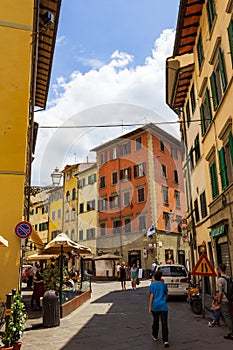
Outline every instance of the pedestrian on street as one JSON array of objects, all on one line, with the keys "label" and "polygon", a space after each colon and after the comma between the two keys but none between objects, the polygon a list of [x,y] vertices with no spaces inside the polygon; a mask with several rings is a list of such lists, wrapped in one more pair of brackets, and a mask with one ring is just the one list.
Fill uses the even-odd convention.
[{"label": "pedestrian on street", "polygon": [[138,270],[135,263],[134,262],[130,270],[131,282],[133,291],[134,290],[136,290],[136,282],[138,275]]},{"label": "pedestrian on street", "polygon": [[34,286],[33,293],[31,301],[31,306],[33,309],[34,305],[34,299],[36,302],[36,310],[40,310],[41,309],[40,302],[40,298],[43,297],[44,293],[44,283],[41,271],[41,266],[38,266],[37,269],[36,273],[34,277]]},{"label": "pedestrian on street", "polygon": [[119,279],[121,283],[122,290],[126,290],[126,269],[125,262],[122,262],[120,268],[119,275]]},{"label": "pedestrian on street", "polygon": [[233,340],[233,322],[231,314],[231,302],[227,299],[226,295],[227,289],[227,281],[226,279],[230,277],[226,275],[226,265],[221,263],[218,267],[218,271],[220,275],[218,279],[218,288],[219,292],[218,297],[218,301],[221,305],[221,313],[224,318],[226,323],[229,330],[228,336],[224,336],[225,339]]},{"label": "pedestrian on street", "polygon": [[167,304],[168,290],[167,285],[161,281],[162,272],[158,270],[154,274],[154,280],[150,286],[149,309],[149,313],[153,315],[152,335],[152,339],[156,341],[158,340],[159,324],[159,319],[161,319],[162,329],[162,336],[164,347],[169,347],[168,338],[168,308]]}]

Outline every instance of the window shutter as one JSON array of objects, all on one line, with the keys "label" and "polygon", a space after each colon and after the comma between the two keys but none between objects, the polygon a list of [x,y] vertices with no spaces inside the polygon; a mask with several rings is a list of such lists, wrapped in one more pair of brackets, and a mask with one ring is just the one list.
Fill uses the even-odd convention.
[{"label": "window shutter", "polygon": [[229,44],[230,48],[231,57],[232,63],[232,68],[233,66],[233,19],[231,19],[228,29]]},{"label": "window shutter", "polygon": [[216,80],[215,73],[214,71],[210,77],[211,89],[212,90],[213,104],[214,110],[216,110],[218,106],[219,102],[218,100],[217,89]]},{"label": "window shutter", "polygon": [[222,147],[218,152],[219,156],[220,170],[221,181],[222,185],[222,189],[225,189],[228,185],[228,180],[227,176],[226,167],[225,156],[224,147]]},{"label": "window shutter", "polygon": [[213,199],[214,199],[218,196],[219,192],[218,187],[217,172],[216,167],[216,161],[214,161],[210,166],[210,176],[211,180],[212,194]]},{"label": "window shutter", "polygon": [[227,86],[227,81],[225,69],[223,53],[222,52],[220,47],[218,50],[218,54],[219,66],[221,78],[223,90],[224,92]]},{"label": "window shutter", "polygon": [[209,120],[208,125],[212,119],[212,112],[211,108],[210,99],[209,89],[207,87],[206,92],[206,101],[207,111],[208,117],[210,121]]},{"label": "window shutter", "polygon": [[128,180],[131,180],[131,167],[128,167]]},{"label": "window shutter", "polygon": [[229,145],[231,157],[232,164],[233,166],[233,139],[232,132],[230,132],[229,135]]},{"label": "window shutter", "polygon": [[202,136],[204,136],[206,132],[205,122],[204,117],[204,107],[202,103],[200,107],[201,124]]}]

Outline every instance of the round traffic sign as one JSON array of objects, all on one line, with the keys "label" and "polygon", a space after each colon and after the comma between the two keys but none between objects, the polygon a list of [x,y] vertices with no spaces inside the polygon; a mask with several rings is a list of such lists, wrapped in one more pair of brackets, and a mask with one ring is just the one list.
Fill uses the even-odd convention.
[{"label": "round traffic sign", "polygon": [[21,221],[23,222],[20,222],[16,225],[15,230],[16,235],[20,238],[27,238],[31,235],[32,231],[32,226],[29,222],[25,221]]}]

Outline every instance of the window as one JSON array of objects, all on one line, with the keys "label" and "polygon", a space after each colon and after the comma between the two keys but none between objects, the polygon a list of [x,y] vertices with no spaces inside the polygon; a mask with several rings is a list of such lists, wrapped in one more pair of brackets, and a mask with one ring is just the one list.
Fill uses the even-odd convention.
[{"label": "window", "polygon": [[72,208],[71,215],[71,220],[75,221],[74,220],[76,219],[76,212],[74,208]]},{"label": "window", "polygon": [[70,191],[67,191],[66,194],[66,201],[69,202],[70,200]]},{"label": "window", "polygon": [[136,137],[136,150],[142,149],[142,137],[138,137],[137,139]]},{"label": "window", "polygon": [[124,221],[124,231],[127,232],[131,232],[131,219],[129,218],[125,218]]},{"label": "window", "polygon": [[211,88],[213,101],[213,106],[214,110],[216,110],[222,98],[224,92],[227,86],[227,79],[226,75],[224,57],[221,48],[218,48],[218,58],[215,65],[214,70],[210,77]]},{"label": "window", "polygon": [[72,193],[72,200],[75,200],[76,198],[76,190],[77,189],[73,188]]},{"label": "window", "polygon": [[123,181],[127,181],[131,179],[131,169],[129,166],[128,168],[122,169],[120,171],[120,180]]},{"label": "window", "polygon": [[141,187],[137,189],[137,202],[140,203],[145,201],[145,188],[143,187]]},{"label": "window", "polygon": [[123,194],[124,207],[125,206],[130,205],[131,204],[130,191],[125,191]]},{"label": "window", "polygon": [[171,227],[170,222],[170,216],[168,212],[163,212],[163,216],[165,228],[166,231],[170,231]]},{"label": "window", "polygon": [[70,172],[67,172],[66,175],[66,180],[69,180],[70,178]]},{"label": "window", "polygon": [[165,178],[167,177],[167,168],[165,164],[162,164],[161,167],[162,173],[162,177]]},{"label": "window", "polygon": [[83,239],[83,230],[80,230],[79,233],[79,241],[82,241]]},{"label": "window", "polygon": [[228,36],[229,40],[230,52],[231,56],[232,66],[233,68],[233,19],[231,19],[228,29]]},{"label": "window", "polygon": [[60,219],[61,217],[61,213],[62,213],[61,209],[58,209],[58,211],[57,218]]},{"label": "window", "polygon": [[100,236],[105,236],[106,234],[106,224],[107,223],[103,222],[101,223],[100,224]]},{"label": "window", "polygon": [[200,221],[199,209],[198,205],[198,201],[197,198],[194,202],[194,210],[196,223]]},{"label": "window", "polygon": [[209,31],[212,31],[212,29],[214,22],[216,14],[215,7],[215,5],[214,0],[208,0],[207,3],[207,11],[208,19]]},{"label": "window", "polygon": [[225,155],[226,169],[227,173],[228,183],[232,183],[233,181],[233,138],[231,130],[229,133],[229,130],[226,136],[226,140],[224,142],[224,149]]},{"label": "window", "polygon": [[199,66],[199,70],[201,69],[203,61],[204,61],[204,55],[203,46],[202,39],[202,35],[200,34],[198,39],[197,46],[198,62]]},{"label": "window", "polygon": [[110,206],[111,209],[118,207],[119,207],[120,202],[118,194],[115,194],[113,195],[109,198]]},{"label": "window", "polygon": [[192,113],[194,114],[196,107],[196,101],[194,88],[194,84],[193,84],[190,92],[191,102]]},{"label": "window", "polygon": [[40,213],[39,212],[39,207],[36,207],[36,214]]},{"label": "window", "polygon": [[163,141],[160,140],[160,151],[164,152],[165,151],[165,147]]},{"label": "window", "polygon": [[202,136],[204,136],[212,119],[212,112],[211,108],[210,99],[209,89],[207,87],[206,89],[205,96],[203,100],[203,102],[200,107],[201,124]]},{"label": "window", "polygon": [[139,231],[145,230],[146,228],[146,216],[142,215],[141,214],[138,218],[138,221]]},{"label": "window", "polygon": [[118,173],[117,172],[113,172],[112,175],[112,184],[117,184],[118,180]]},{"label": "window", "polygon": [[171,154],[172,158],[177,160],[178,158],[178,156],[177,149],[172,146],[171,147]]},{"label": "window", "polygon": [[87,229],[87,239],[94,239],[95,237],[95,228],[90,228],[92,229]]},{"label": "window", "polygon": [[192,146],[189,153],[190,167],[191,172],[194,168],[194,155],[193,157],[194,150],[193,146]]},{"label": "window", "polygon": [[38,224],[35,224],[35,230],[39,229],[38,228]]},{"label": "window", "polygon": [[117,149],[115,146],[114,148],[110,150],[110,160],[112,160],[117,159]]},{"label": "window", "polygon": [[226,167],[225,152],[224,147],[223,147],[218,151],[219,159],[220,174],[221,180],[222,190],[224,190],[228,185],[227,169]]},{"label": "window", "polygon": [[96,174],[95,173],[89,176],[88,177],[88,184],[94,184],[96,181]]},{"label": "window", "polygon": [[73,228],[71,231],[71,240],[75,240],[75,231]]},{"label": "window", "polygon": [[87,201],[87,211],[94,210],[95,210],[95,200],[89,200],[91,201]]},{"label": "window", "polygon": [[169,205],[168,192],[168,187],[166,186],[162,186],[162,191],[163,199],[163,203],[167,205],[168,203]]},{"label": "window", "polygon": [[45,212],[45,207],[42,207],[42,214],[46,213]]},{"label": "window", "polygon": [[106,163],[107,159],[107,155],[106,152],[104,152],[100,154],[100,164],[102,164]]},{"label": "window", "polygon": [[113,228],[112,232],[114,233],[112,234],[120,233],[121,231],[121,221],[119,220],[114,220],[112,223]]},{"label": "window", "polygon": [[121,156],[125,155],[130,154],[131,151],[130,142],[129,140],[128,142],[121,145],[120,148],[120,152]]},{"label": "window", "polygon": [[52,212],[52,221],[55,221],[56,215],[56,211],[54,209]]},{"label": "window", "polygon": [[179,209],[180,209],[181,205],[180,198],[180,191],[176,190],[174,192],[175,196],[176,208]]},{"label": "window", "polygon": [[84,203],[80,203],[79,208],[79,212],[82,213],[84,212]]},{"label": "window", "polygon": [[83,179],[78,180],[78,188],[83,188],[85,185],[85,178],[81,178]]},{"label": "window", "polygon": [[188,99],[186,106],[186,112],[187,126],[189,127],[191,119],[190,114],[190,106],[189,101]]},{"label": "window", "polygon": [[32,209],[30,215],[34,215],[34,209]]},{"label": "window", "polygon": [[143,163],[142,163],[135,165],[134,166],[134,178],[136,178],[141,177],[146,175],[146,165],[144,161]]},{"label": "window", "polygon": [[219,195],[218,182],[217,176],[216,161],[214,160],[210,165],[210,176],[211,182],[212,194],[212,198],[214,199]]},{"label": "window", "polygon": [[195,162],[197,163],[199,161],[200,157],[200,148],[199,135],[197,135],[194,141],[195,157]]},{"label": "window", "polygon": [[65,219],[67,223],[69,220],[69,210],[67,210],[66,212]]},{"label": "window", "polygon": [[42,222],[44,223],[40,223],[39,226],[39,231],[43,231],[48,230],[48,222]]},{"label": "window", "polygon": [[106,185],[105,180],[105,176],[101,176],[100,179],[100,188],[105,188]]},{"label": "window", "polygon": [[98,202],[98,210],[101,212],[107,211],[107,201],[106,197],[102,197],[104,198],[100,198]]},{"label": "window", "polygon": [[177,185],[179,182],[178,175],[178,171],[176,170],[174,170],[174,181]]},{"label": "window", "polygon": [[207,209],[206,198],[205,191],[200,194],[201,212],[201,217],[203,218],[207,216]]}]

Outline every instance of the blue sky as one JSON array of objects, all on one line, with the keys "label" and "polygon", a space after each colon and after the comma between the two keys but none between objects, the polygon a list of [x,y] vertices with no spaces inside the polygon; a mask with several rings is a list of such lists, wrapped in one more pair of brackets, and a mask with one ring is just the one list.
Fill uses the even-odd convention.
[{"label": "blue sky", "polygon": [[[134,123],[157,122],[163,120],[177,120],[176,115],[165,105],[165,62],[167,57],[172,55],[179,3],[180,0],[63,0],[62,4],[48,100],[46,111],[36,113],[36,119],[41,126],[84,125],[98,125],[130,122]],[[102,128],[87,128],[71,130],[58,129],[39,129],[35,158],[33,165],[32,183],[39,185],[45,185],[50,183],[50,174],[57,165],[61,169],[67,164],[86,161],[87,155],[91,161],[95,161],[95,154],[89,151],[101,143],[118,136],[129,129],[112,127],[104,134]],[[178,136],[177,129],[168,131]]]}]

